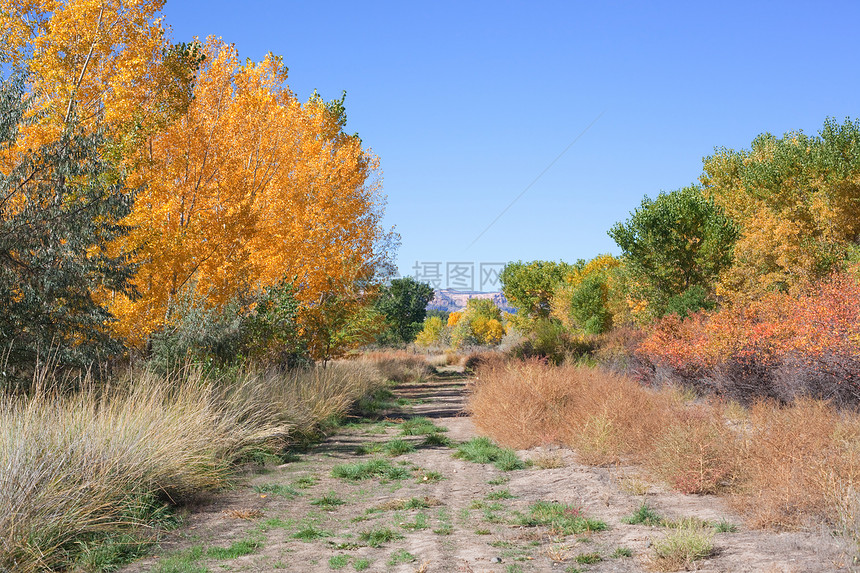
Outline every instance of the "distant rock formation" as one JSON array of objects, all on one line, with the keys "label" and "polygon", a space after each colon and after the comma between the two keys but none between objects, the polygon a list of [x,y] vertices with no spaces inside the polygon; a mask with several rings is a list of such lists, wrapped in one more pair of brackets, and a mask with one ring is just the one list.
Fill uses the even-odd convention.
[{"label": "distant rock formation", "polygon": [[504,312],[514,313],[517,311],[513,307],[509,306],[504,294],[500,292],[488,292],[462,291],[451,289],[438,289],[434,291],[434,298],[428,303],[427,310],[439,310],[449,312],[454,312],[459,311],[466,307],[468,300],[472,298],[486,299],[490,299]]}]

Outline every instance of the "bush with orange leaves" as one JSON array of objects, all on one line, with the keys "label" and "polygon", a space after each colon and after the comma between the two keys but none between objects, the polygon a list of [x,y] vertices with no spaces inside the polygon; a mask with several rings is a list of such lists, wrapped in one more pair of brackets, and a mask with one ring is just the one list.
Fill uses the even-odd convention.
[{"label": "bush with orange leaves", "polygon": [[775,292],[753,303],[724,308],[711,314],[698,313],[685,320],[671,314],[660,320],[639,347],[639,353],[651,366],[651,377],[664,376],[709,393],[715,393],[744,401],[764,397],[786,402],[805,396],[829,400],[838,405],[860,404],[860,281],[850,273],[839,273],[820,283],[801,296]]}]

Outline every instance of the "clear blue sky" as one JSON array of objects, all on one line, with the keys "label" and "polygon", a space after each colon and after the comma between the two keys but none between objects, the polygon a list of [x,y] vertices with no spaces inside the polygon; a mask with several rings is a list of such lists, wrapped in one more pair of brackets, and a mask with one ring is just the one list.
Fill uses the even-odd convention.
[{"label": "clear blue sky", "polygon": [[[860,96],[860,2],[441,2],[168,0],[164,13],[177,42],[214,34],[236,45],[241,56],[259,60],[269,51],[282,55],[290,71],[290,87],[303,99],[316,89],[328,100],[347,90],[348,131],[357,133],[381,159],[387,198],[386,225],[395,225],[403,240],[397,258],[401,274],[413,274],[414,262],[498,262],[540,259],[572,261],[618,250],[605,232],[637,207],[643,197],[694,183],[701,171],[701,159],[719,146],[745,148],[759,132],[818,131],[827,117],[859,117]],[[470,249],[466,247],[599,115],[599,119]]]}]

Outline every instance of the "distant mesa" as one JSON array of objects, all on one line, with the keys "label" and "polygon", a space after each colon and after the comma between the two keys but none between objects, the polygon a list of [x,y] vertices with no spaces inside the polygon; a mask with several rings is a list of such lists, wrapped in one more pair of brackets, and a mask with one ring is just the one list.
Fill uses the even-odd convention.
[{"label": "distant mesa", "polygon": [[449,312],[454,312],[459,311],[465,308],[468,300],[472,298],[485,299],[491,299],[503,312],[516,313],[515,309],[509,305],[503,293],[499,292],[462,291],[453,289],[438,289],[434,291],[434,298],[428,303],[427,310],[439,310]]}]

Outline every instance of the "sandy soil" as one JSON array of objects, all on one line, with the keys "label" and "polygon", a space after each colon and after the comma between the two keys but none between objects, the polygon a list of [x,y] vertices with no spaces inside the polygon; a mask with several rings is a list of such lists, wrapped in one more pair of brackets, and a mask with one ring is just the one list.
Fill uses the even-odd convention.
[{"label": "sandy soil", "polygon": [[[397,457],[355,452],[360,446],[373,447],[400,435],[398,423],[413,416],[426,416],[449,431],[444,434],[456,443],[475,437],[475,429],[464,411],[468,380],[453,378],[398,387],[395,392],[410,403],[388,414],[389,425],[363,424],[341,430],[295,461],[246,475],[237,487],[191,509],[183,528],[168,535],[152,556],[123,569],[127,572],[274,571],[307,572],[323,571],[450,572],[636,572],[654,569],[652,543],[666,535],[667,528],[624,524],[622,520],[645,502],[665,519],[694,517],[713,522],[724,520],[737,525],[737,532],[715,533],[713,556],[695,563],[690,569],[712,572],[816,572],[845,570],[838,544],[827,533],[807,532],[780,533],[747,529],[739,517],[729,512],[718,497],[676,494],[648,481],[633,468],[595,468],[578,464],[575,453],[563,448],[518,451],[521,457],[536,463],[527,469],[505,472],[493,467],[453,458],[450,446],[427,446]],[[606,522],[606,531],[564,536],[543,527],[518,526],[517,516],[528,512],[528,506],[539,501],[556,501],[580,506],[583,514]],[[406,479],[349,481],[332,477],[332,467],[382,457],[408,472]],[[252,540],[257,547],[248,555],[227,558],[211,553],[211,547],[226,548],[240,540]],[[389,530],[399,537],[375,546],[361,535],[376,528]],[[327,495],[345,503],[328,508],[312,503]],[[176,558],[196,551],[200,557],[176,566]],[[586,565],[576,560],[584,554],[601,561]],[[403,438],[419,446],[425,436],[409,436]],[[398,509],[414,498],[413,505],[427,505],[414,509]],[[304,540],[294,537],[302,532],[317,539]]]}]

